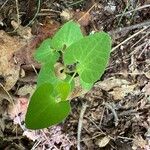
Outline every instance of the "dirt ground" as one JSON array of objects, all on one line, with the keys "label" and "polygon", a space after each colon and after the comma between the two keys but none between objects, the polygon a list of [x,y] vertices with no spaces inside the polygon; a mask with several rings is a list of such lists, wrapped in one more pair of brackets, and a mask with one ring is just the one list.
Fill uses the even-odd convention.
[{"label": "dirt ground", "polygon": [[[3,150],[55,150],[137,150],[150,150],[150,0],[35,0],[1,0],[0,3],[0,149]],[[65,121],[58,125],[42,130],[32,131],[25,128],[24,123],[24,118],[26,111],[29,98],[35,90],[37,74],[41,65],[34,61],[33,54],[40,43],[48,37],[52,37],[62,24],[72,19],[79,23],[84,34],[87,35],[93,32],[104,31],[110,34],[113,42],[110,60],[105,72],[101,79],[95,83],[94,87],[88,93],[81,97],[77,97],[71,100],[72,111]]]}]

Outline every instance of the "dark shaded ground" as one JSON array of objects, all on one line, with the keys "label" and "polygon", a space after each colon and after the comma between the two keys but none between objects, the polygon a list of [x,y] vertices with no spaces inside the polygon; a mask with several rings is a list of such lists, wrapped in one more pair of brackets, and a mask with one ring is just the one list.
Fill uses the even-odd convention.
[{"label": "dark shaded ground", "polygon": [[[18,22],[18,11],[21,24],[24,28],[26,26],[31,27],[34,38],[30,39],[27,47],[14,54],[19,61],[19,63],[26,73],[26,77],[24,80],[19,79],[13,88],[9,92],[15,95],[15,92],[18,86],[36,82],[36,76],[30,64],[33,63],[32,56],[32,50],[39,45],[42,40],[50,36],[52,36],[59,26],[69,19],[73,19],[80,22],[83,33],[88,34],[93,31],[104,31],[109,32],[113,40],[113,48],[114,50],[111,54],[110,62],[101,80],[96,83],[92,90],[87,93],[83,98],[76,98],[71,102],[72,106],[72,112],[65,122],[60,125],[63,134],[66,134],[71,143],[69,149],[76,149],[76,142],[78,122],[83,103],[87,103],[87,108],[83,120],[83,127],[81,135],[81,149],[98,150],[129,150],[133,149],[138,150],[150,150],[150,144],[150,92],[150,43],[149,39],[150,29],[150,4],[149,0],[132,0],[128,1],[124,0],[97,1],[91,0],[84,1],[66,0],[44,0],[40,3],[30,0],[27,1],[19,0],[17,6],[15,1],[9,0],[5,5],[5,1],[0,1],[0,30],[3,30],[13,37],[15,35],[23,36],[23,32],[14,31],[11,20]],[[0,149],[31,149],[35,143],[26,137],[22,136],[23,132],[18,125],[17,132],[17,137],[14,122],[2,113],[1,118],[3,126],[1,124],[0,143]],[[40,150],[44,144],[44,149],[48,149],[50,145],[44,141],[37,146],[39,150]],[[52,143],[56,145],[53,149],[61,149],[68,150],[64,147],[60,148],[63,143]],[[7,100],[3,99],[1,105],[5,111],[8,104]],[[51,128],[44,132],[50,140],[53,136],[48,132],[53,132]],[[137,35],[132,39],[131,35],[139,32],[144,26],[148,27]],[[123,43],[117,48],[114,47],[129,38],[131,37],[129,41]],[[0,75],[0,83],[6,82],[4,77]],[[34,62],[35,68],[39,71],[40,66]],[[38,7],[40,8],[38,12]]]}]

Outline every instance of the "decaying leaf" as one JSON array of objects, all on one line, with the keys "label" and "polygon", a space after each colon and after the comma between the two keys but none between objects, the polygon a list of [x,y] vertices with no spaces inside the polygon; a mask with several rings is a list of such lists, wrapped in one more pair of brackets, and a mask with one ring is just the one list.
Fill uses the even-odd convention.
[{"label": "decaying leaf", "polygon": [[[9,117],[13,120],[14,120],[15,125],[16,124],[19,124],[18,120],[19,122],[20,119],[20,123],[21,122],[25,120],[25,116],[28,104],[28,99],[26,98],[22,98],[24,97],[15,99],[15,103],[13,104],[9,104],[9,106],[7,112]],[[19,120],[18,119],[19,117]]]},{"label": "decaying leaf", "polygon": [[140,149],[147,150],[150,148],[147,149],[148,145],[147,141],[143,139],[143,137],[139,135],[140,136],[135,136],[134,141],[133,139],[133,144],[132,149],[135,150]]},{"label": "decaying leaf", "polygon": [[127,94],[133,92],[133,91],[136,86],[137,85],[132,84],[134,85],[123,85],[119,87],[114,88],[113,91],[109,92],[109,93],[113,95],[114,99],[117,100],[124,98]]},{"label": "decaying leaf", "polygon": [[100,147],[104,147],[109,143],[110,139],[110,138],[106,136],[102,138],[101,138],[96,141],[96,144]]},{"label": "decaying leaf", "polygon": [[27,85],[29,84],[25,85],[22,87],[17,91],[17,95],[22,96],[27,96],[25,95],[30,94],[30,96],[33,94],[36,88],[36,85]]},{"label": "decaying leaf", "polygon": [[24,27],[20,25],[22,24],[19,24],[13,20],[11,22],[12,27],[13,25],[14,31],[15,29],[18,34],[19,35],[23,38],[28,40],[29,39],[32,37],[31,28],[29,27]]},{"label": "decaying leaf", "polygon": [[103,81],[101,81],[96,83],[95,86],[97,86],[106,91],[112,90],[113,88],[122,86],[123,85],[127,85],[131,82],[126,81],[128,80],[123,79],[119,79],[115,77],[112,77],[107,79]]},{"label": "decaying leaf", "polygon": [[97,86],[104,90],[110,92],[108,93],[112,94],[115,100],[121,99],[129,93],[133,92],[133,91],[136,86],[136,84],[133,84],[129,82],[126,80],[113,77],[108,79],[107,79],[103,81],[96,83],[96,87]]},{"label": "decaying leaf", "polygon": [[72,10],[66,9],[62,11],[60,15],[62,22],[65,22],[71,20],[73,18],[74,12]]},{"label": "decaying leaf", "polygon": [[20,66],[19,66],[15,64],[15,59],[14,61],[10,61],[14,59],[12,59],[13,53],[19,49],[24,45],[24,42],[22,41],[17,37],[12,37],[10,36],[5,32],[1,30],[0,33],[0,75],[4,77],[5,82],[4,86],[6,90],[10,90],[15,84],[18,79],[19,75]]}]

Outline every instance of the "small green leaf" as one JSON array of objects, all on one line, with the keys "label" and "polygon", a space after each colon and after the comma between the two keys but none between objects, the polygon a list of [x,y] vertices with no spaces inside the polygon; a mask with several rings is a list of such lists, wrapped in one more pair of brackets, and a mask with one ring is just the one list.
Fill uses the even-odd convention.
[{"label": "small green leaf", "polygon": [[58,81],[58,79],[55,74],[54,68],[54,64],[55,64],[59,57],[59,53],[58,55],[54,55],[56,56],[50,59],[48,60],[50,61],[48,61],[42,65],[41,69],[38,76],[37,82],[37,86],[41,85],[42,84],[47,82],[52,83],[56,83],[54,82]]},{"label": "small green leaf", "polygon": [[81,40],[74,43],[66,49],[65,53],[64,54],[64,62],[66,65],[70,65],[76,63],[77,63],[77,71],[82,81],[86,83],[92,84],[100,78],[100,77],[104,72],[106,65],[107,65],[110,54],[111,46],[111,39],[109,35],[104,32],[99,32],[101,33],[96,33],[93,35],[91,35],[82,39]]},{"label": "small green leaf", "polygon": [[37,82],[37,86],[39,86],[44,83],[52,83],[52,84],[57,82],[59,80],[56,76],[54,70],[54,62],[50,62],[52,61],[48,62],[42,65],[41,69],[38,76]]},{"label": "small green leaf", "polygon": [[68,83],[64,81],[60,81],[62,82],[58,82],[56,85],[55,90],[56,90],[58,97],[59,95],[62,101],[68,100],[67,99],[67,98],[69,94],[71,91],[71,85]]},{"label": "small green leaf", "polygon": [[28,108],[26,115],[25,121],[27,129],[39,129],[46,128],[55,124],[59,123],[67,117],[70,111],[70,106],[69,101],[62,101],[58,102],[56,98],[57,97],[52,96],[54,91],[54,89],[52,85],[48,83],[44,83],[46,84],[43,84],[39,87],[37,89],[33,95],[32,95]]},{"label": "small green leaf", "polygon": [[58,58],[59,54],[59,53],[53,50],[50,45],[51,45],[51,39],[49,38],[45,40],[41,43],[41,44],[37,49],[35,53],[35,56],[34,56],[36,60],[40,62],[44,62],[44,63],[52,59],[54,59]]},{"label": "small green leaf", "polygon": [[56,33],[51,42],[51,46],[55,49],[60,50],[64,49],[63,48],[65,44],[67,48],[69,46],[73,43],[81,39],[82,37],[83,39],[83,36],[81,32],[80,28],[78,24],[72,21],[70,21],[68,22],[62,26],[62,28]]}]

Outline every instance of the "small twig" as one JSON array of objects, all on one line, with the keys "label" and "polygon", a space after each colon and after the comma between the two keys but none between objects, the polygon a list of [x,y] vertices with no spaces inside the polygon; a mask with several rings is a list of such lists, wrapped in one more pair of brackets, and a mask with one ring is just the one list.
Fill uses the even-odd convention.
[{"label": "small twig", "polygon": [[[50,145],[51,145],[50,141],[46,135],[44,131],[45,130],[41,130],[42,133],[45,139],[49,144]],[[52,146],[54,146],[56,150],[60,150],[54,145]]]},{"label": "small twig", "polygon": [[102,121],[104,116],[105,108],[104,106],[104,110],[103,108],[102,114],[100,120],[99,125],[101,128]]},{"label": "small twig", "polygon": [[133,138],[124,137],[120,136],[117,136],[117,138],[118,138],[126,140],[133,140]]},{"label": "small twig", "polygon": [[[150,4],[146,5],[144,5],[136,8],[130,11],[128,11],[124,13],[123,12],[123,15],[126,15],[133,12],[140,10],[145,8],[150,7]],[[117,14],[119,15],[116,15],[116,17],[122,16],[122,14],[121,14]]]},{"label": "small twig", "polygon": [[69,81],[69,83],[71,83],[77,73],[76,70]]},{"label": "small twig", "polygon": [[[17,16],[17,22],[18,26],[17,29],[19,27],[20,23],[19,11],[19,7],[18,0],[15,0],[16,4],[16,8]],[[15,30],[16,30],[16,29],[15,28]]]},{"label": "small twig", "polygon": [[16,107],[15,112],[18,122],[21,128],[24,130],[24,128],[21,124],[21,122],[19,118],[18,113],[19,112],[17,107],[15,106],[14,99],[12,97],[2,84],[0,82],[0,85],[6,93],[8,96],[10,100],[8,101],[13,105],[14,109]]},{"label": "small twig", "polygon": [[41,0],[38,0],[38,3],[37,10],[34,16],[26,26],[26,27],[30,25],[35,19],[37,17],[40,10],[41,2]]},{"label": "small twig", "polygon": [[112,34],[117,34],[121,32],[124,32],[125,30],[125,32],[139,28],[146,26],[149,26],[150,24],[150,20],[137,24],[129,26],[130,27],[119,28],[115,30],[110,31],[107,33],[114,35]]},{"label": "small twig", "polygon": [[80,144],[81,140],[81,134],[83,122],[83,117],[85,113],[87,106],[87,105],[88,104],[84,103],[83,102],[80,114],[79,123],[78,121],[78,126],[77,139],[77,149],[80,150],[81,150]]},{"label": "small twig", "polygon": [[80,3],[84,1],[85,0],[80,0],[75,2],[74,2],[68,5],[69,7]]},{"label": "small twig", "polygon": [[104,133],[103,130],[89,117],[84,117],[87,119],[100,131],[103,135],[106,135],[105,131]]},{"label": "small twig", "polygon": [[119,26],[122,20],[123,16],[124,16],[126,11],[129,7],[129,2],[127,0],[127,4],[122,14],[121,15],[120,20],[119,18],[118,26]]},{"label": "small twig", "polygon": [[81,18],[79,18],[78,22],[80,22],[92,9],[97,6],[97,3],[96,3],[93,5],[92,6]]},{"label": "small twig", "polygon": [[108,103],[104,103],[105,106],[112,111],[113,115],[114,115],[115,125],[116,127],[118,124],[118,120],[119,122],[118,116],[114,108]]},{"label": "small twig", "polygon": [[7,4],[8,0],[6,0],[1,7],[0,10]]},{"label": "small twig", "polygon": [[111,52],[112,52],[122,45],[129,41],[129,40],[133,38],[141,33],[149,27],[150,27],[150,25],[146,27],[145,27],[139,31],[132,35],[128,38],[113,48],[112,48]]},{"label": "small twig", "polygon": [[140,42],[144,39],[146,39],[146,38],[150,33],[149,32],[147,33],[141,37],[138,41],[131,46],[131,49],[134,47]]},{"label": "small twig", "polygon": [[9,100],[8,101],[13,104],[14,102],[13,103],[13,98],[12,97],[2,84],[0,82],[0,85],[5,92],[8,96]]},{"label": "small twig", "polygon": [[35,150],[37,146],[41,143],[42,140],[38,140],[40,141],[36,141],[36,142],[31,149],[31,150]]},{"label": "small twig", "polygon": [[31,65],[36,75],[38,76],[38,73],[34,65],[32,63]]}]

